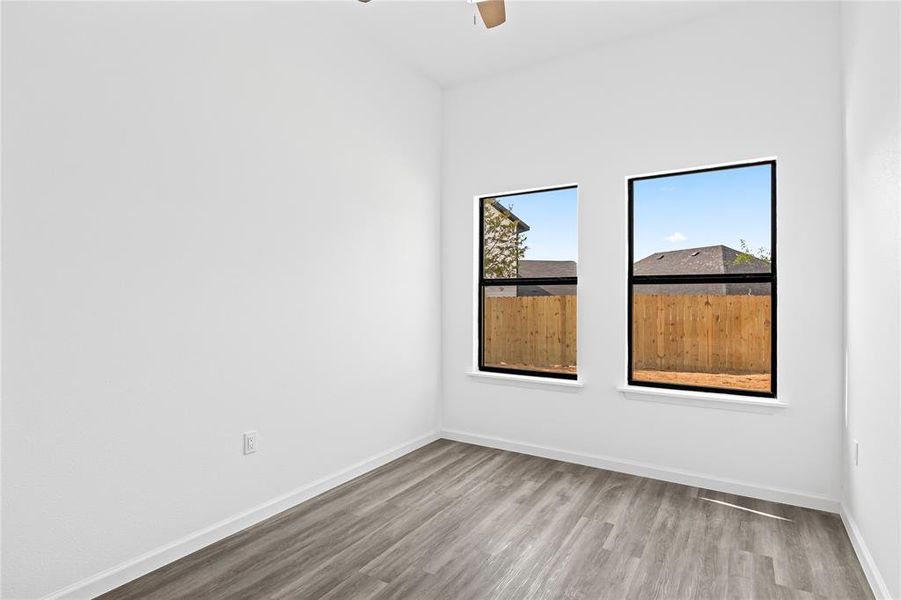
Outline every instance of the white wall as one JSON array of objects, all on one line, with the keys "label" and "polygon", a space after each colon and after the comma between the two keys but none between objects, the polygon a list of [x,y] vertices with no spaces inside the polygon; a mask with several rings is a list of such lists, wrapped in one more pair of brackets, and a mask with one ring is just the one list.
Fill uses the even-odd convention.
[{"label": "white wall", "polygon": [[[845,487],[843,497],[847,513],[855,522],[889,593],[896,598],[901,597],[901,463],[901,413],[898,406],[901,399],[901,321],[899,216],[901,194],[901,11],[897,3],[859,3],[846,3],[842,8],[844,66],[846,158],[845,175],[846,203],[846,320],[847,388],[844,450],[842,457]],[[854,465],[854,441],[860,443],[859,466]]]},{"label": "white wall", "polygon": [[[309,6],[281,4],[3,4],[3,403],[2,596],[25,599],[51,592],[436,429],[442,392],[445,429],[647,465],[826,503],[843,498],[890,590],[901,596],[899,363],[901,359],[899,291],[898,131],[883,124],[898,121],[898,6],[850,5],[824,4],[728,5],[707,19],[445,92],[441,133],[441,94],[431,83],[387,63]],[[626,400],[615,390],[625,371],[625,175],[776,155],[779,161],[779,397],[791,406],[776,412],[750,413]],[[580,184],[580,368],[585,387],[578,392],[489,384],[466,377],[472,367],[473,195],[573,182]],[[843,414],[842,153],[846,189],[847,415]],[[258,429],[262,451],[250,458],[240,455],[241,432]],[[850,465],[853,439],[861,441],[861,466]],[[847,142],[842,139],[842,59]],[[865,293],[878,275],[881,294]]]},{"label": "white wall", "polygon": [[[335,25],[314,16],[310,6],[275,3],[3,4],[3,464],[3,597],[30,598],[53,591],[438,428],[440,304],[439,252],[440,91],[429,82],[385,63]],[[259,430],[260,452],[242,457],[242,431]]]},{"label": "white wall", "polygon": [[[834,506],[840,495],[839,457],[842,401],[842,159],[839,21],[836,4],[727,5],[705,20],[599,48],[592,52],[445,92],[442,218],[444,425],[445,429],[649,465],[775,490],[814,504]],[[627,400],[614,389],[625,380],[626,286],[626,176],[769,156],[778,156],[779,329],[778,334],[779,398],[791,406],[771,413],[757,414]],[[472,367],[473,273],[473,195],[578,182],[580,207],[579,368],[585,387],[577,393],[483,383],[465,375]]]}]

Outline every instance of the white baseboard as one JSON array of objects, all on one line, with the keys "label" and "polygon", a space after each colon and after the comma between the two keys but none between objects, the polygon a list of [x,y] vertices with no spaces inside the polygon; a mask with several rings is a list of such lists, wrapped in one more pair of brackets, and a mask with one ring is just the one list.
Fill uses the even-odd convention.
[{"label": "white baseboard", "polygon": [[728,493],[835,513],[840,513],[840,501],[833,499],[793,490],[772,488],[744,482],[721,478],[706,474],[687,471],[629,460],[581,453],[493,437],[451,430],[444,430],[440,433],[442,438],[526,454],[640,476]]},{"label": "white baseboard", "polygon": [[880,600],[891,600],[886,586],[853,520],[837,500],[796,491],[772,488],[639,462],[587,454],[452,430],[444,430],[422,436],[379,454],[198,531],[45,596],[44,600],[93,598],[279,513],[441,438],[506,450],[698,487],[799,506],[839,513],[876,597]]},{"label": "white baseboard", "polygon": [[876,599],[881,600],[892,600],[891,594],[868,548],[856,523],[843,504],[839,512],[854,549]]},{"label": "white baseboard", "polygon": [[150,572],[288,509],[417,449],[440,438],[439,433],[433,432],[407,442],[301,487],[172,542],[45,596],[44,600],[93,598]]},{"label": "white baseboard", "polygon": [[835,513],[840,515],[853,547],[875,597],[879,600],[894,600],[855,522],[842,503],[837,500],[797,491],[773,488],[639,462],[574,452],[499,438],[450,430],[443,430],[440,437],[447,439],[594,467],[734,494]]}]

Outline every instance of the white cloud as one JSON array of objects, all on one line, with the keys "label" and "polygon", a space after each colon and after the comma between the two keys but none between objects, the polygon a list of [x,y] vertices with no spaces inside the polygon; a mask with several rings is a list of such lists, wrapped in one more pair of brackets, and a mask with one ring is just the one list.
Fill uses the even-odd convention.
[{"label": "white cloud", "polygon": [[670,235],[665,237],[665,241],[666,240],[672,243],[679,242],[687,240],[686,236],[679,232],[675,232]]}]

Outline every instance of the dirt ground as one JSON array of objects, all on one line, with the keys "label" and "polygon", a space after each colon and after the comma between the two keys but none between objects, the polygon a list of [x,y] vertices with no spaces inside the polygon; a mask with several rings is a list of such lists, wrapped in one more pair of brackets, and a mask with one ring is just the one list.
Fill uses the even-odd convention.
[{"label": "dirt ground", "polygon": [[710,387],[759,391],[770,391],[770,374],[751,374],[745,375],[723,374],[653,371],[643,370],[633,371],[633,380],[641,381]]},{"label": "dirt ground", "polygon": [[[633,379],[637,382],[645,381],[650,382],[667,383],[729,389],[735,389],[755,391],[768,391],[770,387],[770,374],[748,374],[744,375],[662,371],[636,370],[633,374]],[[556,365],[549,367],[538,367],[530,365],[501,362],[491,366],[554,373],[564,373],[573,374],[577,372],[576,365]]]},{"label": "dirt ground", "polygon": [[508,363],[503,361],[493,364],[488,364],[485,366],[504,367],[502,368],[517,369],[553,373],[562,373],[573,374],[577,373],[577,367],[574,365],[564,365],[538,366],[515,363]]}]

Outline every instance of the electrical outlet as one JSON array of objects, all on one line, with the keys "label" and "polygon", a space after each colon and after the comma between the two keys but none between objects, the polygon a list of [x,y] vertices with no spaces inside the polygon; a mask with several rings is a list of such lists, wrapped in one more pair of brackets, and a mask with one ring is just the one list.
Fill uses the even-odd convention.
[{"label": "electrical outlet", "polygon": [[854,465],[859,467],[860,452],[860,448],[858,440],[853,440],[853,451]]},{"label": "electrical outlet", "polygon": [[257,432],[255,431],[244,432],[244,454],[246,455],[251,454],[256,452],[258,447]]}]

